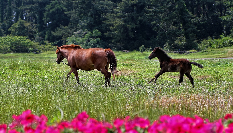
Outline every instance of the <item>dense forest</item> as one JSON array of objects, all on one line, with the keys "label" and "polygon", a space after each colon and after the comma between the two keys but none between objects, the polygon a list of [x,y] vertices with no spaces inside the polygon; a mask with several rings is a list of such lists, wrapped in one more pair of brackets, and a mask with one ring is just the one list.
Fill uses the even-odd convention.
[{"label": "dense forest", "polygon": [[138,50],[141,48],[151,48],[158,46],[170,50],[184,50],[199,49],[199,45],[203,40],[210,39],[216,39],[226,37],[231,38],[233,23],[233,0],[0,0],[0,37],[18,36],[22,36],[40,45],[50,44],[59,46],[65,44],[78,44],[85,48],[92,47],[97,47],[110,48],[118,50]]}]

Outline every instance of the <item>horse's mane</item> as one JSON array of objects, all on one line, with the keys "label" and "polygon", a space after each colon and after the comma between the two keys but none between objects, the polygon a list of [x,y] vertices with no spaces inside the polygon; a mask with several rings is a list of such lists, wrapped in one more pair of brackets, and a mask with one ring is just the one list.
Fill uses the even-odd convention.
[{"label": "horse's mane", "polygon": [[165,51],[164,51],[158,47],[156,48],[155,48],[154,52],[156,52],[158,58],[164,61],[169,61],[167,60],[173,59],[171,57],[167,55]]},{"label": "horse's mane", "polygon": [[64,45],[60,47],[63,48],[71,48],[78,49],[82,49],[82,48],[80,45],[76,45],[73,44],[69,45]]},{"label": "horse's mane", "polygon": [[112,73],[115,69],[116,70],[117,65],[117,61],[114,53],[109,47],[108,49],[104,49],[107,54],[107,58],[108,57],[110,61],[110,66],[111,64],[110,68]]}]

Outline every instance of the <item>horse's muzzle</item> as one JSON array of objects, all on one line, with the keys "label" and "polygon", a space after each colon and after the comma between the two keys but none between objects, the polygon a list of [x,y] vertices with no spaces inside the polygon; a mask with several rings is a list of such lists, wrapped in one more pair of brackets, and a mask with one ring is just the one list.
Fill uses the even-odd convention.
[{"label": "horse's muzzle", "polygon": [[150,56],[147,58],[151,60],[152,59]]},{"label": "horse's muzzle", "polygon": [[63,61],[56,60],[57,64],[61,64],[59,63]]}]

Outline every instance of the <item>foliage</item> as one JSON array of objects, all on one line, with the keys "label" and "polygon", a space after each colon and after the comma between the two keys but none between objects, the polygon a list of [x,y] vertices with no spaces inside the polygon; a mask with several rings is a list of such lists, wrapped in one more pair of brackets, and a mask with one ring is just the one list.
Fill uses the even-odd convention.
[{"label": "foliage", "polygon": [[7,53],[12,52],[16,53],[18,52],[20,53],[33,52],[37,51],[37,46],[38,48],[37,44],[28,39],[26,38],[28,37],[18,36],[7,36],[5,37],[0,37],[0,53]]},{"label": "foliage", "polygon": [[101,41],[99,37],[101,36],[101,32],[97,31],[99,30],[94,30],[91,32],[86,30],[82,31],[84,30],[80,30],[76,32],[75,32],[73,36],[67,38],[68,42],[68,44],[75,44],[80,45],[84,48],[91,48],[98,47],[102,47],[100,43],[100,41]]},{"label": "foliage", "polygon": [[12,36],[26,36],[30,39],[33,40],[34,38],[34,36],[36,33],[34,26],[27,22],[27,21],[19,19],[19,21],[18,22],[13,24],[9,29],[9,32],[10,30]]},{"label": "foliage", "polygon": [[47,29],[46,32],[46,37],[45,35],[46,40],[50,41],[54,41],[59,40],[62,38],[59,36],[55,36],[50,32],[54,31],[62,25],[63,26],[67,26],[69,22],[69,17],[65,13],[66,9],[62,3],[63,2],[59,1],[55,0],[57,1],[52,1],[46,6],[44,14],[44,22],[46,23],[48,31]]},{"label": "foliage", "polygon": [[209,38],[207,40],[203,40],[199,45],[199,49],[204,50],[206,50],[208,48],[216,48],[214,49],[220,48],[233,46],[233,41],[232,37],[228,36],[226,37],[222,35],[221,34],[221,38],[217,39],[213,39]]},{"label": "foliage", "polygon": [[52,126],[47,125],[48,118],[44,115],[38,116],[31,113],[31,110],[25,110],[22,114],[18,115],[13,115],[13,120],[11,124],[9,124],[9,130],[7,130],[7,124],[0,124],[0,130],[2,133],[6,133],[7,131],[11,133],[20,133],[16,130],[22,130],[27,133],[30,132],[34,133],[35,132],[68,132],[73,133],[77,132],[84,133],[93,133],[102,132],[100,133],[116,132],[120,133],[129,132],[135,133],[139,132],[158,133],[156,132],[163,133],[172,132],[177,133],[184,132],[188,133],[203,132],[208,133],[206,132],[217,133],[231,133],[233,130],[233,114],[226,114],[224,118],[215,121],[210,123],[208,119],[204,119],[196,115],[194,118],[190,117],[185,117],[180,115],[176,115],[172,116],[166,115],[160,116],[159,120],[155,120],[151,125],[149,120],[141,117],[130,118],[130,116],[126,116],[124,119],[116,118],[112,123],[112,124],[104,121],[102,122],[90,117],[85,111],[80,113],[74,118],[70,121],[63,121],[56,123]]},{"label": "foliage", "polygon": [[[233,18],[233,5],[232,1],[226,0],[194,0],[190,1],[186,0],[136,0],[132,1],[122,0],[108,0],[104,1],[98,0],[69,0],[65,1],[57,0],[52,1],[46,0],[19,0],[0,0],[0,23],[1,27],[0,36],[15,35],[21,35],[26,36],[33,41],[41,43],[48,41],[54,45],[61,45],[67,43],[67,38],[71,38],[75,35],[76,31],[86,31],[92,32],[97,29],[101,34],[98,38],[100,39],[98,46],[121,50],[138,50],[140,46],[144,45],[146,48],[158,46],[171,50],[191,50],[193,49],[198,50],[198,44],[202,41],[211,38],[219,39],[221,35],[227,36],[231,36],[233,26],[232,22]],[[87,48],[93,45],[91,44],[87,44]]]},{"label": "foliage", "polygon": [[56,50],[56,47],[51,45],[50,43],[46,42],[43,43],[45,44],[40,44],[33,42],[26,37],[20,36],[8,36],[4,37],[0,37],[0,53],[5,53],[3,54],[10,53],[31,53],[29,52],[37,53],[49,51],[53,51]]}]

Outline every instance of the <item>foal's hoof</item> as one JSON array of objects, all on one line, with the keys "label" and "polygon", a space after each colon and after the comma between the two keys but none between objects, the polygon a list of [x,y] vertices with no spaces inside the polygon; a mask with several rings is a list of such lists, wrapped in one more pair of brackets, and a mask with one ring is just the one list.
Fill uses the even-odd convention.
[{"label": "foal's hoof", "polygon": [[156,84],[156,82],[155,78],[151,79],[148,83],[151,83],[154,79]]}]

